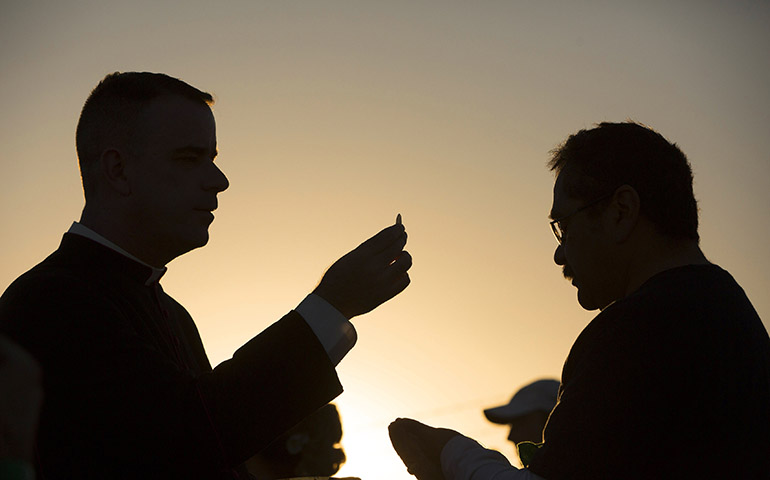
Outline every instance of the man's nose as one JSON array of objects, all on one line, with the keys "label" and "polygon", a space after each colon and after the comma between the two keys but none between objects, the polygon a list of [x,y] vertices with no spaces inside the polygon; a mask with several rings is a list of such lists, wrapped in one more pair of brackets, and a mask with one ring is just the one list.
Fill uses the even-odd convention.
[{"label": "man's nose", "polygon": [[562,266],[566,264],[566,259],[564,253],[564,249],[562,244],[559,244],[556,249],[554,253],[554,262],[558,265]]},{"label": "man's nose", "polygon": [[204,185],[204,190],[212,190],[218,193],[226,190],[229,186],[229,180],[218,166],[212,162],[211,164],[211,171],[207,174]]}]

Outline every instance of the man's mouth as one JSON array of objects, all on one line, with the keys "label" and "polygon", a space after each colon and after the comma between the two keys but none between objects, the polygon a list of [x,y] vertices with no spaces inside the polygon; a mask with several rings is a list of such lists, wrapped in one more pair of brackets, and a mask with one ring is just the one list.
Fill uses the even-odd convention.
[{"label": "man's mouth", "polygon": [[574,283],[574,275],[572,271],[565,265],[563,268],[563,275],[565,279],[570,280]]},{"label": "man's mouth", "polygon": [[200,214],[205,214],[206,217],[209,223],[214,221],[214,215],[211,210],[207,209],[196,209],[194,211],[202,213]]}]

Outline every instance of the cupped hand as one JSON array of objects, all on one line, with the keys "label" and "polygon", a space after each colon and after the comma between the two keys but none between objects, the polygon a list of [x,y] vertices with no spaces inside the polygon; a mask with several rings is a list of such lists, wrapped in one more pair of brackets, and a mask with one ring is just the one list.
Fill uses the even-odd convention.
[{"label": "cupped hand", "polygon": [[421,480],[444,480],[441,465],[441,452],[448,441],[459,433],[453,430],[442,428],[434,428],[412,419],[400,418],[389,424],[389,434],[393,447],[406,466],[409,473]]}]

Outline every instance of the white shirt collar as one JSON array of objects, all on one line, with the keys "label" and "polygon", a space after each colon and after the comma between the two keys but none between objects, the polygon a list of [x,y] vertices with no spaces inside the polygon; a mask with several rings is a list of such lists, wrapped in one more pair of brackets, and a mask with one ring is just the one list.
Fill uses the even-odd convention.
[{"label": "white shirt collar", "polygon": [[167,271],[167,267],[159,268],[154,267],[144,262],[96,232],[89,228],[77,222],[73,222],[68,232],[74,234],[87,238],[100,244],[126,257],[151,269],[152,273],[145,283],[148,286],[158,281]]}]

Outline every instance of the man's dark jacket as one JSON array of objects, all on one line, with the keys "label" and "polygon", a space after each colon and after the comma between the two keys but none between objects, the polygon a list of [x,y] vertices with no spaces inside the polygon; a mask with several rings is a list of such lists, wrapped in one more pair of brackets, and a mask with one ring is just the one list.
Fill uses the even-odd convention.
[{"label": "man's dark jacket", "polygon": [[57,251],[13,283],[0,299],[0,330],[32,353],[43,368],[45,398],[40,420],[36,456],[38,479],[138,478],[234,478],[231,470],[293,425],[343,391],[327,353],[303,318],[293,311],[241,347],[232,357],[212,370],[193,319],[181,305],[164,293],[157,281],[146,284],[153,270],[89,239],[68,232]]},{"label": "man's dark jacket", "polygon": [[529,466],[531,471],[548,480],[737,479],[770,480],[770,337],[745,293],[728,272],[713,264],[683,266],[656,274],[635,292],[606,308],[580,333],[564,365],[559,401],[550,416],[544,434],[545,442]]}]

